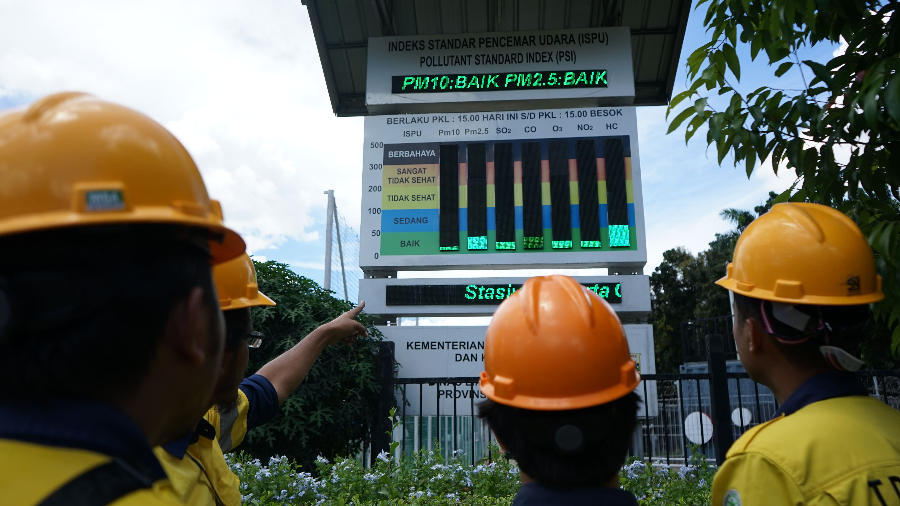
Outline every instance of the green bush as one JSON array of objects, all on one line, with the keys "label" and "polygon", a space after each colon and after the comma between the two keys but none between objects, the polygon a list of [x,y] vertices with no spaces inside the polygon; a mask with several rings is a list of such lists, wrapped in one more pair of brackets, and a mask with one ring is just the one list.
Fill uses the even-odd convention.
[{"label": "green bush", "polygon": [[[373,469],[363,469],[358,460],[339,458],[331,462],[323,457],[316,460],[317,477],[285,458],[273,457],[267,466],[245,454],[225,456],[240,479],[244,503],[253,506],[298,505],[340,506],[353,504],[359,506],[418,505],[510,506],[519,486],[519,471],[514,462],[501,458],[493,462],[482,462],[472,466],[462,455],[456,455],[448,461],[443,460],[440,451],[422,450],[396,462],[385,453],[380,454]],[[714,468],[701,458],[693,457],[688,465],[678,469],[658,463],[652,466],[637,460],[629,461],[620,474],[622,488],[635,494],[642,506],[682,505],[687,506],[708,506],[710,499],[711,485]],[[491,450],[497,455],[500,449],[495,446]]]},{"label": "green bush", "polygon": [[[379,390],[375,373],[378,343],[382,337],[367,314],[361,314],[361,321],[367,326],[370,337],[358,340],[351,346],[340,344],[328,347],[321,355],[300,387],[287,400],[274,421],[251,431],[240,449],[263,461],[280,454],[312,470],[318,454],[330,459],[355,453],[363,441],[370,438],[370,430]],[[352,308],[352,304],[338,299],[310,279],[297,275],[285,264],[270,261],[255,263],[260,290],[278,303],[273,307],[258,307],[253,309],[253,327],[265,334],[261,348],[251,351],[248,372],[252,374],[269,361],[289,349],[316,328]]]}]

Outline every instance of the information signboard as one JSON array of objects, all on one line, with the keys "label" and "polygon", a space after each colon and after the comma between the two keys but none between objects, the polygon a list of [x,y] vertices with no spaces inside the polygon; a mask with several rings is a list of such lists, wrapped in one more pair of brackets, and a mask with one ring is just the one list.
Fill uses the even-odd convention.
[{"label": "information signboard", "polygon": [[[359,280],[359,300],[366,300],[366,311],[372,314],[412,316],[483,316],[492,315],[499,304],[522,286],[527,278],[521,277],[492,277],[488,278],[380,278]],[[627,275],[623,276],[584,276],[574,277],[577,281],[609,303],[622,319],[632,320],[645,318],[650,310],[649,277],[644,275]]]},{"label": "information signboard", "polygon": [[[487,326],[454,327],[390,326],[379,328],[387,339],[395,343],[395,359],[399,364],[398,378],[445,378],[478,377],[484,369],[484,342]],[[476,385],[473,390],[467,385],[445,385],[424,386],[421,395],[417,384],[406,387],[406,415],[437,415],[438,408],[443,415],[453,414],[455,399],[457,415],[470,415],[471,405],[485,398]],[[645,324],[626,325],[624,326],[631,354],[642,374],[655,374],[655,359],[652,326]],[[655,382],[647,385],[647,416],[657,416]],[[644,399],[644,385],[641,385],[636,391]]]},{"label": "information signboard", "polygon": [[606,267],[612,265],[644,266],[646,255],[635,108],[589,108],[458,114],[423,114],[366,117],[363,173],[360,265],[363,270],[416,270],[462,268]]},{"label": "information signboard", "polygon": [[457,34],[440,34],[394,37],[374,37],[369,39],[367,50],[366,106],[370,114],[446,111],[509,110],[522,108],[615,105],[631,105],[635,96],[630,30],[627,26],[547,31]]}]

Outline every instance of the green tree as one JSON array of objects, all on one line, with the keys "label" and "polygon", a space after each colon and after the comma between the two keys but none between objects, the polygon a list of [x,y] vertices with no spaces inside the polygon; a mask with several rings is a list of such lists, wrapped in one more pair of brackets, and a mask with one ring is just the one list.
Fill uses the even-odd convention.
[{"label": "green tree", "polygon": [[[348,456],[359,450],[362,441],[369,438],[379,388],[375,374],[378,342],[382,337],[370,318],[364,312],[360,316],[371,337],[358,339],[353,345],[333,345],[325,349],[302,384],[285,402],[275,420],[250,432],[245,443],[239,448],[264,461],[274,455],[284,455],[300,463],[305,471],[315,471],[315,457],[322,455],[331,460],[338,456]],[[271,261],[255,263],[260,291],[276,301],[277,306],[253,308],[253,327],[265,334],[261,348],[251,351],[248,373],[253,373],[270,360],[289,349],[318,326],[331,320],[353,307],[350,303],[337,298],[314,282],[291,271],[287,265]]]},{"label": "green tree", "polygon": [[[791,188],[778,196],[777,201],[804,201],[820,203],[839,209],[858,222],[875,251],[878,270],[883,277],[886,300],[875,306],[876,318],[892,330],[894,352],[900,352],[900,157],[900,18],[895,11],[900,7],[898,0],[699,0],[697,7],[708,4],[704,21],[710,40],[692,53],[686,63],[691,86],[670,101],[669,113],[687,100],[691,102],[670,121],[670,133],[687,121],[686,143],[704,123],[708,126],[707,144],[715,147],[720,165],[730,153],[736,165],[745,164],[748,178],[760,161],[770,160],[775,173],[782,167],[794,172],[796,179]],[[745,93],[738,89],[742,69],[737,51],[748,45],[751,61],[765,53],[769,65],[776,65],[770,84]],[[822,43],[835,44],[846,42],[846,52],[828,61],[799,60],[801,49]],[[805,85],[800,91],[774,87],[789,70],[798,69]]]},{"label": "green tree", "polygon": [[682,246],[663,252],[663,261],[650,276],[652,303],[649,321],[653,326],[656,364],[657,373],[677,373],[679,364],[683,363],[680,330],[681,322],[693,319],[694,311],[696,307],[696,296],[697,288],[692,280],[692,274],[696,269],[697,259]]}]

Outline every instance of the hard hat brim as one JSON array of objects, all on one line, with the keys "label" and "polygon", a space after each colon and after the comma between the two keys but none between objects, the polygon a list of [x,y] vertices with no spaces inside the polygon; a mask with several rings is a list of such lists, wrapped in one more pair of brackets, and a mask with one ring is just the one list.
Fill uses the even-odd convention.
[{"label": "hard hat brim", "polygon": [[0,222],[0,237],[23,233],[77,227],[122,224],[167,224],[199,227],[210,231],[209,247],[211,264],[216,265],[235,258],[245,252],[246,244],[238,233],[206,217],[190,215],[168,206],[163,207],[145,207],[123,212],[99,212],[94,214],[78,213],[70,211],[58,211],[17,217]]},{"label": "hard hat brim", "polygon": [[754,287],[748,290],[740,287],[738,281],[726,276],[718,280],[715,284],[735,293],[749,297],[768,301],[795,304],[832,306],[843,306],[862,305],[879,302],[885,297],[881,289],[881,278],[878,276],[878,289],[872,293],[855,296],[824,296],[806,295],[796,298],[791,298],[776,296],[773,291]]},{"label": "hard hat brim", "polygon": [[483,376],[480,380],[480,389],[485,396],[497,403],[514,407],[538,411],[561,411],[586,408],[608,403],[621,398],[636,389],[641,380],[640,374],[633,368],[634,377],[628,378],[628,383],[621,383],[612,387],[599,392],[594,392],[578,396],[556,397],[539,397],[517,394],[510,399],[498,395],[489,377]]}]

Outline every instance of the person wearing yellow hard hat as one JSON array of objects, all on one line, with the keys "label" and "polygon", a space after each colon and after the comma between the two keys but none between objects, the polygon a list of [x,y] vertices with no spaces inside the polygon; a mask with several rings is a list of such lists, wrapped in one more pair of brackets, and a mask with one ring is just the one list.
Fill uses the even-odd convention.
[{"label": "person wearing yellow hard hat", "polygon": [[521,471],[522,485],[514,501],[513,506],[563,505],[638,505],[635,496],[619,488],[618,474],[625,460],[637,422],[638,397],[634,392],[641,378],[630,355],[624,330],[616,314],[605,301],[570,277],[556,275],[530,279],[499,306],[487,331],[484,358],[486,370],[481,373],[480,389],[488,399],[479,404],[479,416],[486,420],[501,446],[515,459]]},{"label": "person wearing yellow hard hat", "polygon": [[98,504],[135,505],[168,505],[180,503],[151,448],[185,433],[206,410],[219,376],[224,345],[224,327],[210,268],[243,254],[245,246],[239,235],[224,226],[191,157],[171,133],[142,113],[80,93],[61,93],[42,98],[29,107],[0,113],[0,496],[3,506]]},{"label": "person wearing yellow hard hat", "polygon": [[734,293],[734,339],[740,360],[752,379],[769,387],[780,405],[773,419],[746,431],[733,445],[714,479],[712,504],[728,506],[774,504],[811,505],[900,505],[900,412],[869,396],[867,389],[852,373],[864,365],[851,351],[864,332],[870,317],[868,305],[883,299],[880,277],[876,273],[873,253],[864,235],[852,220],[835,209],[818,204],[788,203],[775,206],[748,226],[739,239],[726,276],[716,283]]},{"label": "person wearing yellow hard hat", "polygon": [[264,336],[252,328],[251,309],[258,306],[274,306],[275,302],[259,291],[255,269],[250,256],[244,255],[215,267],[213,273],[220,304],[225,317],[225,349],[219,379],[210,402],[210,409],[194,428],[178,439],[155,449],[156,454],[168,474],[179,497],[184,503],[192,506],[213,505],[236,506],[241,504],[240,482],[225,462],[223,453],[232,450],[240,444],[248,431],[274,419],[280,406],[301,383],[324,348],[338,342],[350,342],[358,335],[367,336],[366,328],[355,319],[365,305],[359,306],[315,330],[294,347],[261,368],[259,372],[243,380],[249,358],[249,348],[258,348]]}]

